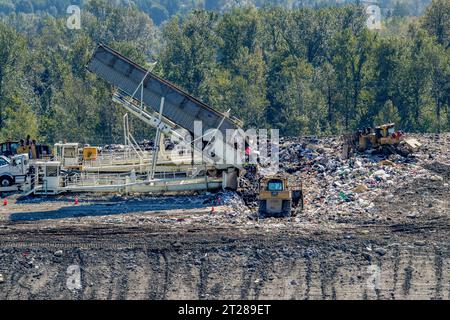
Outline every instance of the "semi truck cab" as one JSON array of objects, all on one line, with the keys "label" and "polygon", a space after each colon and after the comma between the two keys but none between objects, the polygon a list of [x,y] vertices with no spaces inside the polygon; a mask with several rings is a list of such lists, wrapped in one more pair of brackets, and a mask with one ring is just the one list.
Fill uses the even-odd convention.
[{"label": "semi truck cab", "polygon": [[26,178],[28,175],[30,167],[29,160],[29,156],[25,154],[21,154],[13,157],[14,158],[10,159],[4,156],[0,156],[0,187],[4,188],[22,184],[26,182]]}]

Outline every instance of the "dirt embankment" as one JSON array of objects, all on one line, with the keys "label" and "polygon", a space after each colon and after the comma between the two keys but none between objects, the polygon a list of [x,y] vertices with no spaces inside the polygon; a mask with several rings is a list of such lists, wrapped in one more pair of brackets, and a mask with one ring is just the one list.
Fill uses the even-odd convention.
[{"label": "dirt embankment", "polygon": [[338,238],[326,236],[304,237],[287,232],[283,235],[249,233],[245,236],[220,233],[208,236],[194,230],[187,234],[175,233],[171,235],[158,233],[154,230],[123,230],[124,235],[118,236],[105,229],[98,230],[97,239],[104,239],[81,243],[93,230],[87,230],[68,238],[59,232],[36,237],[27,242],[2,242],[0,252],[0,271],[4,279],[0,286],[0,299],[450,299],[450,255],[448,243],[438,242],[432,243],[401,236],[393,239],[379,234],[374,238],[348,233]]}]

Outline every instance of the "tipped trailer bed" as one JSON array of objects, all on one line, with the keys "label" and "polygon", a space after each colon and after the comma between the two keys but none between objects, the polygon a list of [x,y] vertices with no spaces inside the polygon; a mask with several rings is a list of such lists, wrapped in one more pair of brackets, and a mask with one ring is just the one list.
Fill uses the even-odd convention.
[{"label": "tipped trailer bed", "polygon": [[161,97],[165,97],[165,104],[162,116],[168,119],[177,125],[187,130],[192,134],[194,133],[194,121],[201,121],[204,130],[220,130],[225,137],[227,128],[235,130],[240,128],[241,124],[239,120],[230,118],[225,114],[215,110],[169,82],[157,76],[105,45],[101,44],[97,49],[87,67],[89,71],[95,74],[113,86],[130,96],[138,100],[141,100],[141,93],[136,91],[143,83],[142,97],[143,103],[152,108],[154,112],[159,112],[159,109]]},{"label": "tipped trailer bed", "polygon": [[[101,44],[95,51],[86,68],[116,89],[113,100],[121,105],[129,112],[147,124],[157,129],[155,143],[159,146],[160,134],[173,134],[179,138],[178,129],[183,129],[191,135],[189,141],[182,139],[189,143],[194,149],[193,155],[202,155],[193,157],[193,164],[207,164],[215,166],[222,171],[227,171],[235,169],[241,169],[245,153],[237,145],[236,140],[242,133],[242,122],[235,118],[229,117],[228,113],[219,112],[162,78],[145,69],[109,47]],[[152,166],[156,165],[157,159],[154,155]],[[196,127],[196,123],[201,124],[201,129]],[[154,168],[150,171],[154,173]]]}]

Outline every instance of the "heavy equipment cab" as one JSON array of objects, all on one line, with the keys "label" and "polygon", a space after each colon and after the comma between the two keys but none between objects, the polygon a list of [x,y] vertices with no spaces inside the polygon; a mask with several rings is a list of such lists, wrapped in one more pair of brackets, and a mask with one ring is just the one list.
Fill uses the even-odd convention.
[{"label": "heavy equipment cab", "polygon": [[259,182],[259,212],[260,216],[265,217],[273,216],[274,217],[283,217],[296,216],[298,209],[303,210],[303,195],[301,183],[296,186],[292,186],[288,178],[280,175],[262,177]]},{"label": "heavy equipment cab", "polygon": [[275,191],[273,192],[279,191],[283,191],[284,189],[284,184],[282,180],[272,179],[267,184],[267,190],[270,191]]},{"label": "heavy equipment cab", "polygon": [[[21,154],[30,154],[30,146],[21,146],[19,142],[13,142],[9,141],[0,144],[0,156],[11,157]],[[37,159],[50,159],[52,155],[51,150],[49,146],[45,145],[37,144],[31,153],[32,158],[36,160]]]},{"label": "heavy equipment cab", "polygon": [[18,142],[12,142],[8,141],[10,142],[5,142],[0,144],[0,155],[3,156],[7,157],[11,157],[17,154],[17,151],[20,146],[20,143]]},{"label": "heavy equipment cab", "polygon": [[82,168],[80,156],[80,149],[78,143],[56,143],[54,148],[55,160],[61,162],[63,167],[69,169],[77,170],[81,170]]}]

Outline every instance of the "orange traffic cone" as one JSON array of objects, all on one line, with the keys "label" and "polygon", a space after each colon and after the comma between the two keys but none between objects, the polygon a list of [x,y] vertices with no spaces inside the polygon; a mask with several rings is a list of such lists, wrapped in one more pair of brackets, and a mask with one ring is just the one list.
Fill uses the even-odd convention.
[{"label": "orange traffic cone", "polygon": [[74,205],[78,205],[79,204],[79,200],[77,196],[76,195]]},{"label": "orange traffic cone", "polygon": [[8,204],[8,200],[6,197],[3,202],[3,206],[7,206]]}]

